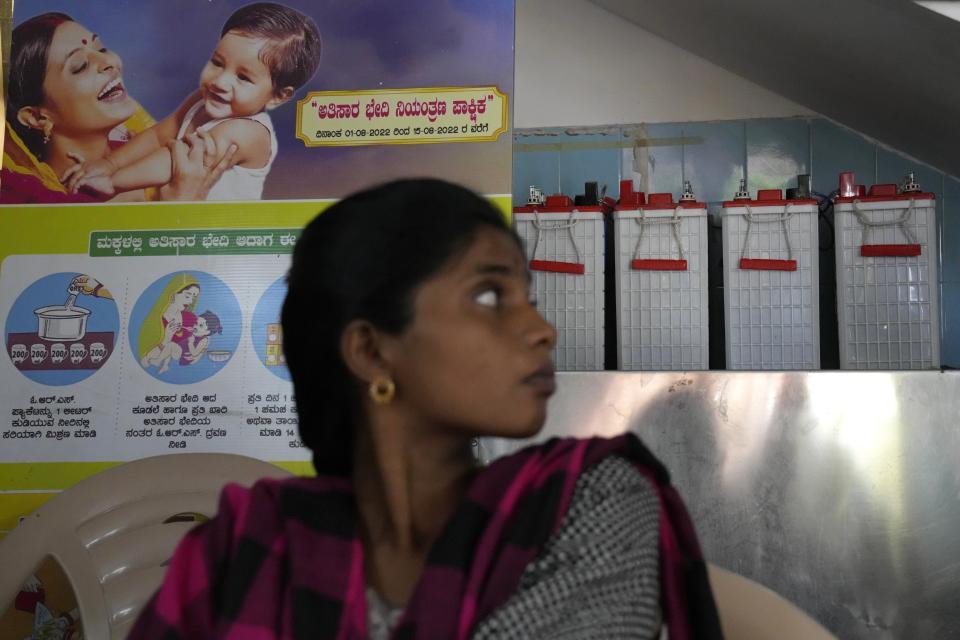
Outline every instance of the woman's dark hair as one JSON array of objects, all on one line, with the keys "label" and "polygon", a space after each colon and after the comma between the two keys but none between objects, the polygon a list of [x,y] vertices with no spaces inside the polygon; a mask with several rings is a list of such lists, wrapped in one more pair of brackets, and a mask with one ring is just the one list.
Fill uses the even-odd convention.
[{"label": "woman's dark hair", "polygon": [[413,299],[417,288],[468,246],[481,227],[490,227],[515,236],[502,214],[490,202],[464,188],[438,179],[399,180],[352,195],[331,207],[307,225],[295,247],[282,314],[284,354],[294,384],[301,440],[313,451],[314,466],[319,474],[347,475],[351,472],[355,428],[360,418],[360,384],[347,370],[340,354],[341,333],[350,321],[363,318],[387,334],[401,334],[413,318]]},{"label": "woman's dark hair", "polygon": [[24,106],[38,106],[44,102],[43,85],[46,77],[49,49],[56,29],[63,23],[74,21],[69,15],[57,12],[51,12],[35,16],[18,25],[12,32],[11,41],[10,68],[8,87],[7,120],[11,126],[31,152],[42,160],[44,151],[43,134],[21,124],[18,120],[18,111]]},{"label": "woman's dark hair", "polygon": [[260,54],[261,60],[270,70],[274,91],[278,96],[284,87],[291,86],[296,90],[304,85],[314,74],[319,64],[321,52],[321,41],[318,28],[311,18],[287,6],[268,2],[259,2],[241,7],[230,16],[222,28],[221,37],[232,31],[267,40]]}]

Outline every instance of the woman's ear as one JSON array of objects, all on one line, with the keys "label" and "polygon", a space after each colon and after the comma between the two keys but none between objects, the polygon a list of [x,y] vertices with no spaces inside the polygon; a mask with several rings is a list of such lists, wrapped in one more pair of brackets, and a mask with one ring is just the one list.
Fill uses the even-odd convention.
[{"label": "woman's ear", "polygon": [[31,106],[23,106],[17,112],[17,120],[24,126],[30,129],[42,131],[48,126],[49,119],[42,111],[39,107]]},{"label": "woman's ear", "polygon": [[278,93],[277,91],[267,104],[267,108],[270,109],[274,108],[288,101],[294,94],[296,89],[292,86],[287,86],[282,88]]},{"label": "woman's ear", "polygon": [[391,377],[391,368],[389,355],[392,338],[375,327],[369,321],[357,319],[350,322],[344,329],[341,335],[340,350],[343,361],[350,372],[361,381],[368,383],[379,377]]}]

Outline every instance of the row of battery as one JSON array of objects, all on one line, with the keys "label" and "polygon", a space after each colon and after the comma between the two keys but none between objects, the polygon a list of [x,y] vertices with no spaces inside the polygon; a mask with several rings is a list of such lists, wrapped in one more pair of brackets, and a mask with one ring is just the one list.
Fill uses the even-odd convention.
[{"label": "row of battery", "polygon": [[[927,369],[939,367],[939,320],[937,279],[935,204],[933,194],[918,192],[901,193],[895,185],[875,185],[865,194],[835,199],[834,223],[840,365],[844,369]],[[747,196],[723,203],[720,215],[722,229],[726,368],[736,370],[814,370],[820,368],[818,201],[813,199],[784,200],[779,190],[760,190],[755,200]],[[708,271],[708,209],[688,192],[674,203],[672,194],[635,193],[626,181],[613,214],[615,295],[605,297],[616,305],[617,368],[621,370],[704,370],[709,368]],[[575,206],[566,196],[549,196],[514,209],[514,225],[525,244],[539,311],[558,328],[558,341],[554,356],[558,370],[604,370],[605,236],[604,214],[600,206]]]}]

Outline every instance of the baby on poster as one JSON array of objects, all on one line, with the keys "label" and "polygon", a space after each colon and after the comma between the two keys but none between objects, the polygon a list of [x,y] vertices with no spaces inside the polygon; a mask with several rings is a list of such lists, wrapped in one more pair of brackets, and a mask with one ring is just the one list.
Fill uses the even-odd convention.
[{"label": "baby on poster", "polygon": [[167,145],[199,131],[209,131],[219,150],[236,145],[235,163],[208,192],[207,200],[260,200],[265,180],[277,153],[277,140],[268,110],[287,102],[315,73],[320,59],[320,35],[314,20],[291,8],[278,4],[265,2],[247,5],[234,12],[223,26],[219,43],[200,74],[199,88],[186,99],[175,112],[102,159],[78,164],[67,171],[62,180],[71,192],[86,189],[108,195],[169,183],[172,175],[171,153]]}]

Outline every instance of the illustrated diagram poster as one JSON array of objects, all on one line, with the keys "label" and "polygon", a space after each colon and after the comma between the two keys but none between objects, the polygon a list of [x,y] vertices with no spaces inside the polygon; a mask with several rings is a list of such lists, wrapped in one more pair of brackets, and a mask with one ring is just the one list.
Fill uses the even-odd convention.
[{"label": "illustrated diagram poster", "polygon": [[[310,472],[309,455],[298,438],[296,404],[285,363],[279,316],[291,252],[304,224],[333,202],[354,190],[403,176],[436,176],[465,184],[509,210],[511,162],[510,122],[513,69],[513,2],[445,0],[345,3],[298,0],[259,4],[256,12],[244,1],[190,0],[64,3],[17,0],[14,30],[47,59],[23,58],[10,77],[0,195],[0,537],[56,493],[106,467],[141,457],[181,452],[233,452],[269,460],[301,474]],[[237,145],[236,165],[213,179],[209,171],[229,144]],[[313,32],[316,42],[289,46]]]}]

